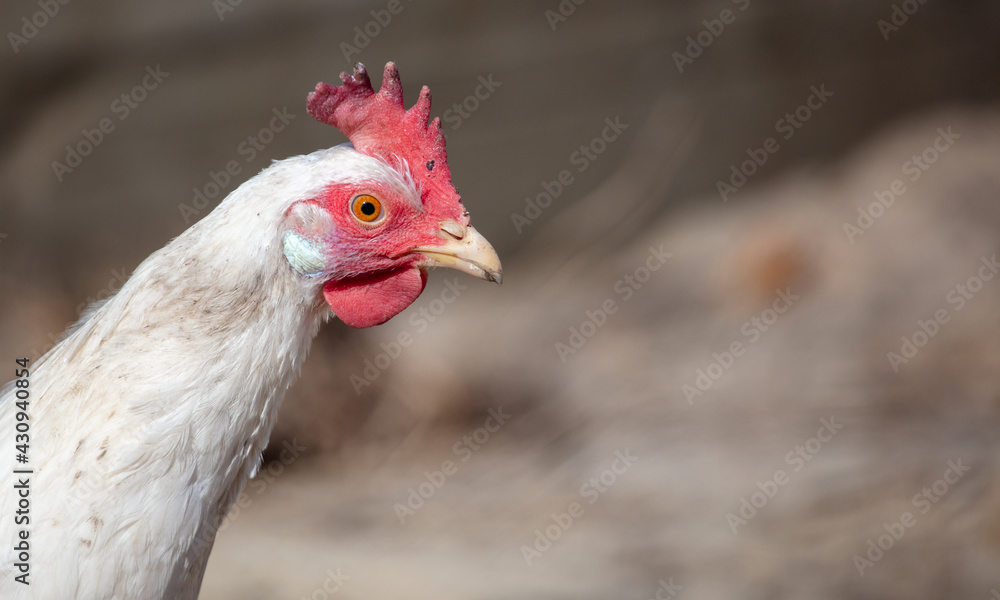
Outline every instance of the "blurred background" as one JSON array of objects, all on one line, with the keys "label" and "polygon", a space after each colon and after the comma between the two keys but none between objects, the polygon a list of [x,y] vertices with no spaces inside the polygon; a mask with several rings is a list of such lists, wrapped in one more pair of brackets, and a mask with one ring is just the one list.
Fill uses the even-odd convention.
[{"label": "blurred background", "polygon": [[304,94],[360,59],[377,80],[386,60],[397,60],[409,104],[427,83],[444,124],[453,176],[477,227],[499,250],[506,271],[502,288],[439,271],[417,303],[382,327],[354,331],[334,322],[322,329],[301,379],[286,399],[262,472],[245,490],[219,535],[201,594],[204,599],[353,598],[475,599],[1000,598],[1000,343],[998,255],[1000,216],[1000,5],[986,0],[626,1],[461,2],[457,0],[93,2],[79,3],[7,2],[0,10],[8,47],[0,55],[0,355],[40,357],[89,303],[112,294],[144,258],[212,209],[231,190],[274,160],[342,143],[340,133],[307,117]]}]

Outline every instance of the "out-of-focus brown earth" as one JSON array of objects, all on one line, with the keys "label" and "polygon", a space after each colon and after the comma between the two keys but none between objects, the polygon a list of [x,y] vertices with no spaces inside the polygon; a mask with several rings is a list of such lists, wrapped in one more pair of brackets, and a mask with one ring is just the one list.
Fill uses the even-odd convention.
[{"label": "out-of-focus brown earth", "polygon": [[[249,487],[218,537],[202,598],[623,598],[989,598],[1000,589],[1000,493],[997,456],[1000,280],[989,267],[998,252],[1000,169],[997,6],[986,2],[925,3],[886,42],[875,23],[891,15],[892,2],[753,3],[681,74],[670,56],[730,4],[638,2],[583,4],[552,32],[543,13],[558,3],[409,3],[359,56],[373,71],[388,58],[398,61],[410,103],[423,82],[432,87],[437,115],[468,96],[490,73],[502,85],[448,135],[451,167],[475,222],[505,258],[502,288],[442,270],[415,305],[383,327],[356,332],[333,322],[322,331],[300,381],[289,394],[262,473]],[[349,66],[339,48],[381,3],[244,2],[220,22],[211,3],[67,5],[30,43],[2,57],[3,152],[0,228],[0,356],[39,355],[89,300],[107,295],[143,258],[187,226],[178,208],[232,159],[242,167],[226,191],[273,160],[341,142],[339,134],[307,119],[303,93]],[[110,103],[157,63],[171,74],[80,166],[58,183],[50,165],[110,110]],[[715,184],[771,136],[781,148],[724,203]],[[517,229],[510,218],[565,168],[575,179],[539,218]],[[570,156],[617,116],[630,127],[581,173]],[[284,105],[297,117],[251,160],[237,149]],[[813,85],[834,93],[788,140],[774,122],[806,101]],[[906,190],[868,222],[858,217],[898,179]],[[35,5],[0,8],[6,31]],[[559,537],[526,561],[525,552],[547,528]],[[914,181],[913,155],[933,156],[939,154]],[[794,298],[782,314],[770,313],[779,297]],[[860,575],[855,555],[874,561]],[[901,338],[923,343],[911,353]]]}]

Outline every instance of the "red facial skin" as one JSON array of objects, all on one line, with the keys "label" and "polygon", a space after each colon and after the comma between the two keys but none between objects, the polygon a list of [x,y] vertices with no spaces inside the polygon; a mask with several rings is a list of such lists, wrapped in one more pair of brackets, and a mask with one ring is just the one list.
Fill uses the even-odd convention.
[{"label": "red facial skin", "polygon": [[[412,252],[413,248],[439,245],[445,242],[439,235],[441,222],[447,219],[468,225],[469,219],[460,203],[453,203],[450,208],[432,202],[418,207],[390,187],[378,182],[361,185],[333,185],[316,201],[334,218],[334,230],[325,241],[329,259],[331,278],[324,284],[324,297],[340,320],[351,327],[368,327],[384,323],[410,305],[423,290],[427,280],[426,271],[417,266],[423,256]],[[373,196],[381,202],[381,216],[371,223],[365,223],[353,215],[352,202],[361,193]]]}]

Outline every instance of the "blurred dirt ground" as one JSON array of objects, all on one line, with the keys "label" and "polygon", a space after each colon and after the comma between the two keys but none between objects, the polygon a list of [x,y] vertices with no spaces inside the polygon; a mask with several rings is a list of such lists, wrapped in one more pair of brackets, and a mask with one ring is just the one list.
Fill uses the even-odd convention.
[{"label": "blurred dirt ground", "polygon": [[[915,11],[885,40],[877,22],[893,17],[893,2],[728,2],[589,2],[551,29],[544,13],[560,3],[408,2],[357,56],[375,72],[388,58],[398,61],[410,103],[426,82],[446,123],[451,167],[477,227],[501,250],[506,274],[502,288],[441,271],[415,305],[384,326],[362,332],[328,324],[285,405],[261,474],[247,489],[215,544],[202,598],[540,598],[987,598],[1000,593],[1000,507],[998,426],[1000,150],[999,7],[990,2],[898,3]],[[304,116],[304,92],[350,65],[341,50],[385,3],[243,1],[219,17],[212,2],[68,4],[25,45],[0,57],[3,137],[0,200],[0,354],[39,356],[88,301],[107,296],[144,257],[187,227],[181,209],[233,159],[241,169],[210,204],[274,159],[340,143],[339,135]],[[51,167],[103,117],[114,118],[115,130],[60,182]],[[728,7],[736,19],[680,73],[673,57]],[[111,104],[157,64],[170,74],[123,120]],[[725,202],[717,188],[771,136],[779,147]],[[285,106],[295,117],[252,157],[240,146]],[[577,152],[616,118],[629,126],[581,169]],[[552,186],[564,169],[574,178],[535,219],[524,203]],[[778,121],[807,103],[815,87],[833,94],[790,131]],[[452,127],[461,104],[491,75],[502,84]],[[0,8],[6,30],[16,31],[38,6],[21,2]],[[414,343],[394,346],[405,332]]]},{"label": "blurred dirt ground", "polygon": [[[493,598],[652,598],[663,579],[691,598],[990,597],[1000,557],[1000,495],[996,443],[999,279],[994,280],[1000,175],[1000,114],[952,110],[932,113],[892,128],[828,169],[791,174],[752,192],[744,205],[690,209],[660,220],[613,254],[596,250],[564,262],[569,246],[559,241],[537,246],[538,262],[513,271],[501,290],[470,285],[433,326],[422,332],[403,316],[380,329],[359,355],[373,360],[405,331],[416,339],[377,380],[376,408],[357,422],[336,454],[285,469],[276,453],[274,484],[249,493],[249,506],[220,538],[205,589],[207,597],[307,597],[332,568],[350,576],[339,593],[342,597]],[[941,126],[962,137],[852,244],[843,223],[857,224],[858,208],[902,175],[902,164],[933,143]],[[619,306],[578,351],[561,358],[555,344],[563,342],[610,298]],[[536,547],[536,533],[564,519],[571,502],[580,502],[584,513],[528,566],[523,546]],[[646,264],[652,246],[672,255],[627,301],[614,285]],[[306,427],[285,419],[275,437],[323,446],[324,420]],[[899,528],[906,512],[912,526],[869,566],[868,541]],[[608,207],[622,188],[609,183],[583,201]],[[473,437],[489,420],[489,407],[511,416],[495,433]],[[328,387],[323,370],[313,368],[295,394]],[[894,368],[888,353],[907,357],[903,335],[922,347]],[[652,170],[628,173],[637,189],[661,175]],[[313,415],[305,399],[294,398],[285,412]],[[775,318],[767,313],[782,294],[792,305]],[[725,369],[706,387],[697,373],[718,374],[713,362]],[[630,467],[615,461],[618,450],[637,458]],[[245,566],[257,561],[270,567],[250,577]],[[733,341],[743,343],[742,355],[724,358]],[[583,486],[604,474],[607,491]],[[436,473],[448,459],[457,465],[454,475]],[[413,307],[431,309],[432,292]],[[563,230],[558,219],[544,233]],[[920,339],[921,323],[934,337]]]}]

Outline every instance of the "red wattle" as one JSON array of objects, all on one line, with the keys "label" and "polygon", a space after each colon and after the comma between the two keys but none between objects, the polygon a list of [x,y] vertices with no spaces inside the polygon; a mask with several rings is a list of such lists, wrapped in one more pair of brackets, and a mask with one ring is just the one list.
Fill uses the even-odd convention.
[{"label": "red wattle", "polygon": [[324,285],[323,293],[326,300],[337,317],[347,325],[357,328],[363,328],[382,324],[406,308],[420,295],[426,284],[426,272],[414,266],[402,269],[365,277],[360,277],[337,281],[331,280]]}]

